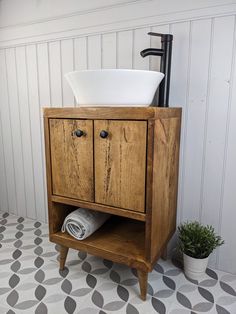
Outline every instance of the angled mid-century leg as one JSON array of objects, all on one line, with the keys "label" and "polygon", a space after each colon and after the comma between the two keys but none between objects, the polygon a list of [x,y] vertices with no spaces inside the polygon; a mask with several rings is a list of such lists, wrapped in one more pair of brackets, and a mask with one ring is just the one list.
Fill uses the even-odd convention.
[{"label": "angled mid-century leg", "polygon": [[63,270],[65,265],[66,260],[69,248],[61,245],[60,248],[60,270]]},{"label": "angled mid-century leg", "polygon": [[162,252],[161,257],[163,260],[167,260],[167,248],[166,246]]},{"label": "angled mid-century leg", "polygon": [[137,269],[138,279],[139,279],[140,291],[140,295],[141,299],[145,301],[146,300],[147,288],[148,276],[148,272],[147,272],[140,270]]}]

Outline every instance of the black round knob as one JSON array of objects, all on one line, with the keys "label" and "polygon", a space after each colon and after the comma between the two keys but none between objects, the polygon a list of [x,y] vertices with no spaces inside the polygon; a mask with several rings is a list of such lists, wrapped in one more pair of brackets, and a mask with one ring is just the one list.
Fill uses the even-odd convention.
[{"label": "black round knob", "polygon": [[103,129],[100,133],[100,137],[102,138],[106,138],[108,136],[108,132],[104,130]]},{"label": "black round knob", "polygon": [[81,136],[85,135],[84,131],[83,131],[79,129],[74,132],[74,133],[77,137],[81,137]]}]

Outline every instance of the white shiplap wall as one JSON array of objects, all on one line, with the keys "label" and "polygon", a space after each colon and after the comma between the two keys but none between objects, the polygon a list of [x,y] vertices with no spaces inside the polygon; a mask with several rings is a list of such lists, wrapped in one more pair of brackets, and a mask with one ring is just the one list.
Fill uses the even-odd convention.
[{"label": "white shiplap wall", "polygon": [[147,36],[148,31],[169,32],[174,35],[170,100],[171,106],[183,106],[182,142],[179,185],[178,222],[185,220],[196,219],[213,225],[226,241],[225,245],[212,256],[211,265],[231,272],[236,273],[236,238],[234,223],[236,219],[236,195],[234,191],[236,184],[236,148],[235,143],[236,127],[236,111],[235,26],[235,7],[230,13],[214,16],[194,17],[157,24],[135,21],[136,25],[125,29],[114,26],[109,30],[82,34],[60,38],[25,40],[8,43],[1,42],[0,55],[0,210],[45,221],[47,209],[43,129],[42,118],[42,106],[75,106],[74,98],[63,76],[67,72],[77,69],[110,68],[128,68],[157,70],[159,66],[158,57],[140,58],[139,51],[150,46],[157,47],[161,44],[157,38]]}]

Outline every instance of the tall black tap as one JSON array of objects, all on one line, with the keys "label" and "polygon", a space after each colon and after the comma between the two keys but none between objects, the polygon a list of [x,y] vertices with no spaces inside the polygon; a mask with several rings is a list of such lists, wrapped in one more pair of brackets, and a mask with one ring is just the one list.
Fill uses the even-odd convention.
[{"label": "tall black tap", "polygon": [[141,56],[144,57],[151,55],[154,56],[161,56],[160,70],[165,76],[160,84],[159,91],[159,97],[158,106],[161,107],[168,107],[169,105],[169,91],[170,83],[171,63],[172,47],[173,35],[169,34],[163,34],[151,32],[149,32],[148,35],[161,37],[161,49],[153,48],[147,48],[140,52]]}]

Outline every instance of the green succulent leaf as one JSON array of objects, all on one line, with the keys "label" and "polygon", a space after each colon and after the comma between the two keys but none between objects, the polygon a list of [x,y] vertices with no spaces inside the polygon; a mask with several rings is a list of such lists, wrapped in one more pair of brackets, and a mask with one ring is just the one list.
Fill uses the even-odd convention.
[{"label": "green succulent leaf", "polygon": [[178,228],[179,236],[179,247],[180,251],[191,257],[195,258],[199,258],[199,259],[208,257],[216,247],[221,246],[224,242],[220,236],[215,233],[214,227],[209,225],[205,226],[200,223],[196,221],[188,222],[180,224]]}]

